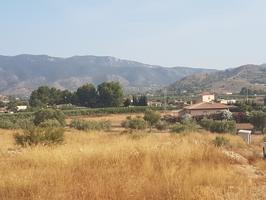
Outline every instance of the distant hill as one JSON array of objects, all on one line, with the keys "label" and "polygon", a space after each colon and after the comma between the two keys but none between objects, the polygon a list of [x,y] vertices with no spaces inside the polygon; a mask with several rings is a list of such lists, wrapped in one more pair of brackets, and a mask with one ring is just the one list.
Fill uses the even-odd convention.
[{"label": "distant hill", "polygon": [[112,57],[86,56],[75,56],[67,58],[52,57],[45,55],[27,55],[12,56],[0,56],[0,94],[11,95],[29,95],[31,91],[41,85],[45,85],[54,86],[61,89],[65,89],[74,90],[83,84],[88,82],[98,84],[104,81],[112,81],[110,80],[120,81],[127,90],[143,90],[153,88],[159,88],[163,86],[166,86],[186,76],[196,73],[208,73],[214,70],[207,69],[183,67],[176,67],[170,68],[144,64],[138,62],[120,59]]},{"label": "distant hill", "polygon": [[250,88],[254,90],[266,90],[266,65],[264,64],[262,65],[246,65],[235,68],[229,69],[222,71],[218,71],[210,73],[199,73],[187,76],[177,81],[169,87],[170,90],[189,91],[197,92],[206,91],[210,91],[220,93],[224,93],[231,92],[235,93],[240,92],[241,88],[245,87]]}]

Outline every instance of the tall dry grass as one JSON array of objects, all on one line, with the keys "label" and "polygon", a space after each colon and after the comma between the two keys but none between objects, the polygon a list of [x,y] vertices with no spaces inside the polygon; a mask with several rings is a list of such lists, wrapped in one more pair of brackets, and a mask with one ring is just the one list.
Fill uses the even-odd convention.
[{"label": "tall dry grass", "polygon": [[53,147],[34,147],[11,152],[7,148],[16,148],[12,143],[12,138],[10,132],[6,133],[0,132],[1,155],[0,160],[0,199],[8,200],[10,199],[23,200],[38,199],[42,200],[51,199],[119,199],[123,200],[132,199],[177,199],[192,200],[204,199],[208,200],[219,199],[249,199],[250,194],[249,183],[246,177],[234,169],[234,163],[219,150],[211,144],[213,136],[196,134],[180,135],[155,134],[151,135],[112,135],[104,133],[93,133],[89,134],[75,131],[67,132],[65,145]]}]

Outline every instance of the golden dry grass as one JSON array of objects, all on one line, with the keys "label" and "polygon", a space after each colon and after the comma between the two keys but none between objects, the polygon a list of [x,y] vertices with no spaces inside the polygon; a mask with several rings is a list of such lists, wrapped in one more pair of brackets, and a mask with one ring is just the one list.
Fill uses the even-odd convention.
[{"label": "golden dry grass", "polygon": [[[210,144],[215,135],[207,134],[199,134],[195,133],[186,135],[153,134],[116,135],[99,132],[87,133],[70,130],[66,133],[66,141],[64,145],[53,147],[44,147],[40,146],[32,148],[20,149],[13,145],[12,131],[0,130],[0,199],[13,199],[20,200],[38,199],[42,200],[51,199],[119,199],[123,200],[130,199],[178,199],[191,200],[204,199],[208,200],[219,199],[251,199],[251,190],[249,186],[253,184],[251,180],[235,167],[238,163],[227,157],[222,151]],[[241,140],[233,136],[228,136],[234,147],[244,145]]]}]

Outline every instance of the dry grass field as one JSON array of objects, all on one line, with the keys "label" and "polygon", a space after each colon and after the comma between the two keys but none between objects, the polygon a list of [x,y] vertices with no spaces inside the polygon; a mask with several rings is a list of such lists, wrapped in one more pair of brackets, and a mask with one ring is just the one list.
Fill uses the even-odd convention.
[{"label": "dry grass field", "polygon": [[[123,134],[100,132],[85,132],[67,129],[65,143],[61,145],[48,147],[44,146],[21,148],[15,145],[12,135],[15,131],[0,130],[0,200],[24,200],[71,199],[75,200],[88,199],[119,199],[123,200],[156,199],[204,200],[223,199],[233,200],[240,199],[266,199],[266,161],[262,160],[260,153],[261,136],[256,137],[253,144],[248,147],[238,136],[226,135],[230,140],[230,147],[224,148],[217,148],[211,143],[216,135],[207,133],[192,133],[183,135],[164,133],[145,133]],[[117,123],[126,116],[108,116]]]}]

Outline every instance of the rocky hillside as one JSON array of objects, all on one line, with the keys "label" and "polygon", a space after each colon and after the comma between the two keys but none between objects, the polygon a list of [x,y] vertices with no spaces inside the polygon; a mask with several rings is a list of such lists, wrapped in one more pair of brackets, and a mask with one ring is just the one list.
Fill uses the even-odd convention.
[{"label": "rocky hillside", "polygon": [[131,90],[141,90],[153,88],[157,88],[168,85],[171,83],[184,77],[192,74],[201,72],[208,73],[214,70],[202,69],[198,68],[178,67],[169,68],[165,67],[149,65],[131,61],[119,59],[112,57],[84,56],[77,56],[66,58],[51,57],[44,55],[20,55],[16,56],[0,56],[0,94],[13,95],[28,95],[32,90],[41,85],[45,85],[54,86],[61,89],[67,89],[74,90],[81,85],[88,82],[96,84],[106,81],[116,80],[121,82],[126,89]]},{"label": "rocky hillside", "polygon": [[244,87],[250,88],[254,90],[266,90],[266,64],[262,65],[245,65],[237,68],[229,69],[222,71],[218,71],[210,73],[199,73],[187,76],[182,79],[177,81],[168,88],[171,90],[187,91],[200,92],[206,90],[219,93],[224,93],[231,92],[236,93],[240,91]]}]

